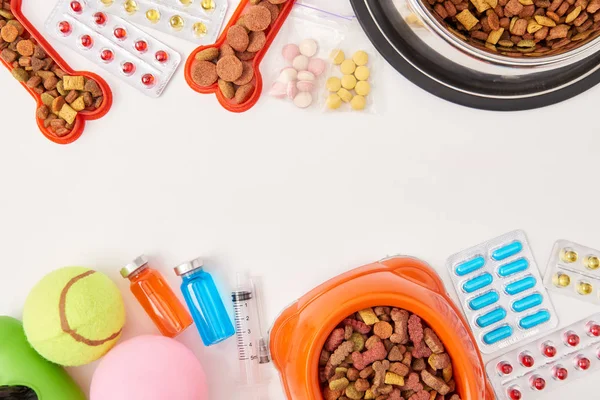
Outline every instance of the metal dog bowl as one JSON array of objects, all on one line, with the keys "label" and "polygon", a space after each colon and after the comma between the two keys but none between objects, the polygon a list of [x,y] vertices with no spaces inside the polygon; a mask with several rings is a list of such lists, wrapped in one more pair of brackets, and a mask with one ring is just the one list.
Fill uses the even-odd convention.
[{"label": "metal dog bowl", "polygon": [[600,39],[597,38],[561,54],[548,56],[513,58],[480,49],[460,39],[445,28],[420,0],[351,0],[352,5],[363,28],[377,49],[397,70],[414,83],[431,93],[452,102],[474,108],[506,111],[532,109],[549,105],[568,99],[596,85],[600,80]]}]

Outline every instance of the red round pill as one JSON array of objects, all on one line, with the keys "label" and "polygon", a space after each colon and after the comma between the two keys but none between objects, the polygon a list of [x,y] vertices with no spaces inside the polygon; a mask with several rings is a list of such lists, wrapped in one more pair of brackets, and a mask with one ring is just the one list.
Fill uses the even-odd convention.
[{"label": "red round pill", "polygon": [[521,396],[521,392],[518,389],[514,388],[510,388],[508,391],[508,396],[509,396],[511,400],[520,400],[522,395]]},{"label": "red round pill", "polygon": [[585,357],[581,356],[580,356],[576,358],[576,367],[581,370],[585,370],[584,371],[590,368],[591,363],[589,359]]},{"label": "red round pill", "polygon": [[590,335],[596,337],[600,336],[600,325],[593,323],[588,326],[588,331]]},{"label": "red round pill", "polygon": [[570,346],[574,347],[578,345],[580,343],[580,339],[578,335],[575,333],[571,331],[570,331],[566,333],[566,343]]},{"label": "red round pill", "polygon": [[135,43],[135,47],[137,51],[141,52],[145,52],[147,49],[147,42],[143,40],[140,40]]},{"label": "red round pill", "polygon": [[155,79],[153,75],[151,74],[146,74],[142,76],[142,83],[146,86],[152,86],[154,83]]},{"label": "red round pill", "polygon": [[530,354],[526,353],[521,353],[520,357],[520,361],[523,366],[529,368],[533,366],[534,364],[534,359]]},{"label": "red round pill", "polygon": [[541,377],[539,376],[535,376],[530,379],[530,380],[532,388],[539,391],[543,390],[545,388],[546,384],[545,380]]},{"label": "red round pill", "polygon": [[82,6],[80,2],[78,1],[72,1],[70,4],[71,9],[76,13],[81,13],[82,11]]},{"label": "red round pill", "polygon": [[104,49],[101,53],[101,59],[106,62],[111,62],[114,58],[114,54],[112,50],[108,49]]},{"label": "red round pill", "polygon": [[125,75],[130,75],[134,73],[135,71],[135,66],[133,63],[129,62],[126,62],[122,64],[122,70]]},{"label": "red round pill", "polygon": [[156,52],[155,57],[158,62],[163,63],[167,61],[168,59],[168,55],[165,51],[161,50]]},{"label": "red round pill", "polygon": [[563,380],[567,379],[568,375],[568,373],[567,369],[563,367],[558,366],[553,368],[553,374],[555,378],[559,380]]},{"label": "red round pill", "polygon": [[105,24],[107,19],[106,14],[105,14],[102,12],[98,12],[94,14],[94,20],[97,25],[103,25]]},{"label": "red round pill", "polygon": [[71,26],[69,22],[65,21],[61,21],[58,25],[58,29],[63,35],[67,35],[71,33]]},{"label": "red round pill", "polygon": [[512,373],[513,369],[512,365],[510,363],[506,362],[500,362],[497,367],[500,374],[504,375],[508,375]]},{"label": "red round pill", "polygon": [[127,34],[126,30],[123,28],[119,27],[114,29],[114,35],[116,38],[121,40],[126,38]]},{"label": "red round pill", "polygon": [[85,48],[90,48],[93,46],[93,42],[92,38],[88,35],[82,35],[80,39],[81,45]]},{"label": "red round pill", "polygon": [[555,356],[557,352],[556,348],[553,346],[549,344],[544,344],[543,347],[543,353],[546,357],[551,358]]}]

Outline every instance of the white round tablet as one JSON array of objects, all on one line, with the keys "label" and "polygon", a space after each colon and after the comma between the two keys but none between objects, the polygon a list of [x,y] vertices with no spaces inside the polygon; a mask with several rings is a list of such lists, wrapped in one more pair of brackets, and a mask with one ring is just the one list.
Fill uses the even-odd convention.
[{"label": "white round tablet", "polygon": [[300,52],[303,55],[307,57],[312,57],[317,53],[318,47],[317,43],[315,40],[311,39],[306,39],[301,42],[299,46]]},{"label": "white round tablet", "polygon": [[295,57],[292,64],[293,68],[294,68],[299,71],[306,70],[308,67],[309,62],[309,58],[306,56],[301,54]]},{"label": "white round tablet", "polygon": [[309,107],[312,103],[312,97],[311,93],[307,92],[300,92],[295,96],[294,101],[294,103],[297,107],[301,108],[305,108]]},{"label": "white round tablet", "polygon": [[315,79],[315,75],[309,71],[300,71],[299,73],[298,71],[297,79],[300,81],[314,81]]},{"label": "white round tablet", "polygon": [[297,79],[297,75],[298,73],[296,69],[292,68],[284,68],[281,72],[279,76],[278,81],[286,84],[289,82],[294,81]]}]

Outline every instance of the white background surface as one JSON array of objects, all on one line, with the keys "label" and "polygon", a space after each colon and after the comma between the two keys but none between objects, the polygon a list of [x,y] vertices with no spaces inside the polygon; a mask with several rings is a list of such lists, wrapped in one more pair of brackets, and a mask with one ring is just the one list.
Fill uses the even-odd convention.
[{"label": "white background surface", "polygon": [[[519,227],[526,231],[543,272],[554,240],[565,238],[599,248],[598,175],[600,139],[596,122],[598,87],[567,102],[540,110],[505,114],[465,109],[428,95],[386,65],[373,79],[379,114],[324,114],[316,110],[304,112],[265,96],[250,113],[232,116],[220,107],[213,96],[196,94],[186,86],[181,69],[161,99],[151,100],[60,45],[56,47],[74,68],[97,71],[114,89],[115,104],[106,117],[88,124],[82,139],[66,147],[53,144],[39,133],[34,120],[34,102],[6,71],[0,73],[0,131],[3,140],[0,150],[0,246],[2,253],[0,288],[0,313],[20,317],[28,290],[46,273],[64,265],[84,265],[103,271],[118,283],[127,305],[128,320],[123,337],[157,332],[128,290],[127,282],[118,275],[119,267],[146,251],[175,288],[180,283],[170,267],[200,255],[207,259],[207,268],[221,283],[225,295],[233,285],[236,270],[248,270],[263,277],[267,316],[270,324],[283,308],[321,282],[351,268],[397,253],[417,256],[432,264],[448,283],[443,261],[452,253]],[[178,339],[192,348],[207,368],[212,399],[233,399],[241,391],[232,384],[237,366],[234,340],[207,350],[193,328]],[[595,307],[568,297],[552,295],[563,327],[596,311]],[[25,0],[25,14],[40,28],[55,2]],[[583,396],[594,388],[594,376],[548,395],[547,399]],[[69,371],[87,391],[94,369],[94,364]],[[156,34],[186,55],[194,45]],[[285,399],[274,378],[271,400]],[[347,7],[344,0],[336,0],[331,6]]]}]

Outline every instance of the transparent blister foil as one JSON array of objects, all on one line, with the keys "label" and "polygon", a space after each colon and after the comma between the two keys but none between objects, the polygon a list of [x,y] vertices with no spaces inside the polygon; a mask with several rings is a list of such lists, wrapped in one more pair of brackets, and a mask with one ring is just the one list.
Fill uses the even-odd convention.
[{"label": "transparent blister foil", "polygon": [[482,353],[489,354],[511,347],[523,340],[554,328],[558,325],[558,318],[545,288],[538,268],[524,232],[519,229],[454,255],[447,260],[447,267],[461,305]]},{"label": "transparent blister foil", "polygon": [[600,370],[600,314],[595,314],[590,317],[566,327],[554,331],[536,340],[489,361],[486,365],[486,371],[489,378],[499,399],[505,400],[533,400],[542,398],[554,389],[560,386],[566,385],[580,378],[591,376],[592,372]]},{"label": "transparent blister foil", "polygon": [[92,5],[97,8],[119,16],[131,22],[163,32],[199,44],[206,44],[213,43],[217,38],[225,18],[228,5],[227,0],[165,0],[161,1],[153,0],[86,0]]},{"label": "transparent blister foil", "polygon": [[[265,92],[271,97],[284,100],[293,108],[295,97],[304,90],[311,95],[310,104],[296,102],[298,107],[309,109],[319,109],[322,100],[320,99],[329,69],[329,55],[331,51],[339,46],[347,35],[354,17],[338,15],[316,7],[297,3],[272,44],[270,51],[265,58],[264,65]],[[297,50],[298,54],[292,57],[295,46],[300,47],[304,42],[305,46],[310,41],[314,41],[317,51],[309,57]],[[320,73],[316,73],[315,64],[320,64]],[[304,66],[310,62],[311,72]],[[304,72],[310,72],[310,74],[300,74]],[[309,91],[303,85],[309,86]],[[307,78],[310,83],[306,84]]]},{"label": "transparent blister foil", "polygon": [[559,240],[554,245],[547,267],[544,282],[548,289],[562,294],[571,296],[590,303],[596,304],[600,304],[600,251],[565,240]]},{"label": "transparent blister foil", "polygon": [[57,5],[46,22],[46,30],[53,36],[82,55],[145,94],[152,97],[158,97],[164,90],[181,61],[181,56],[173,49],[157,40],[123,19],[103,11],[96,9],[83,1],[61,0]]}]

